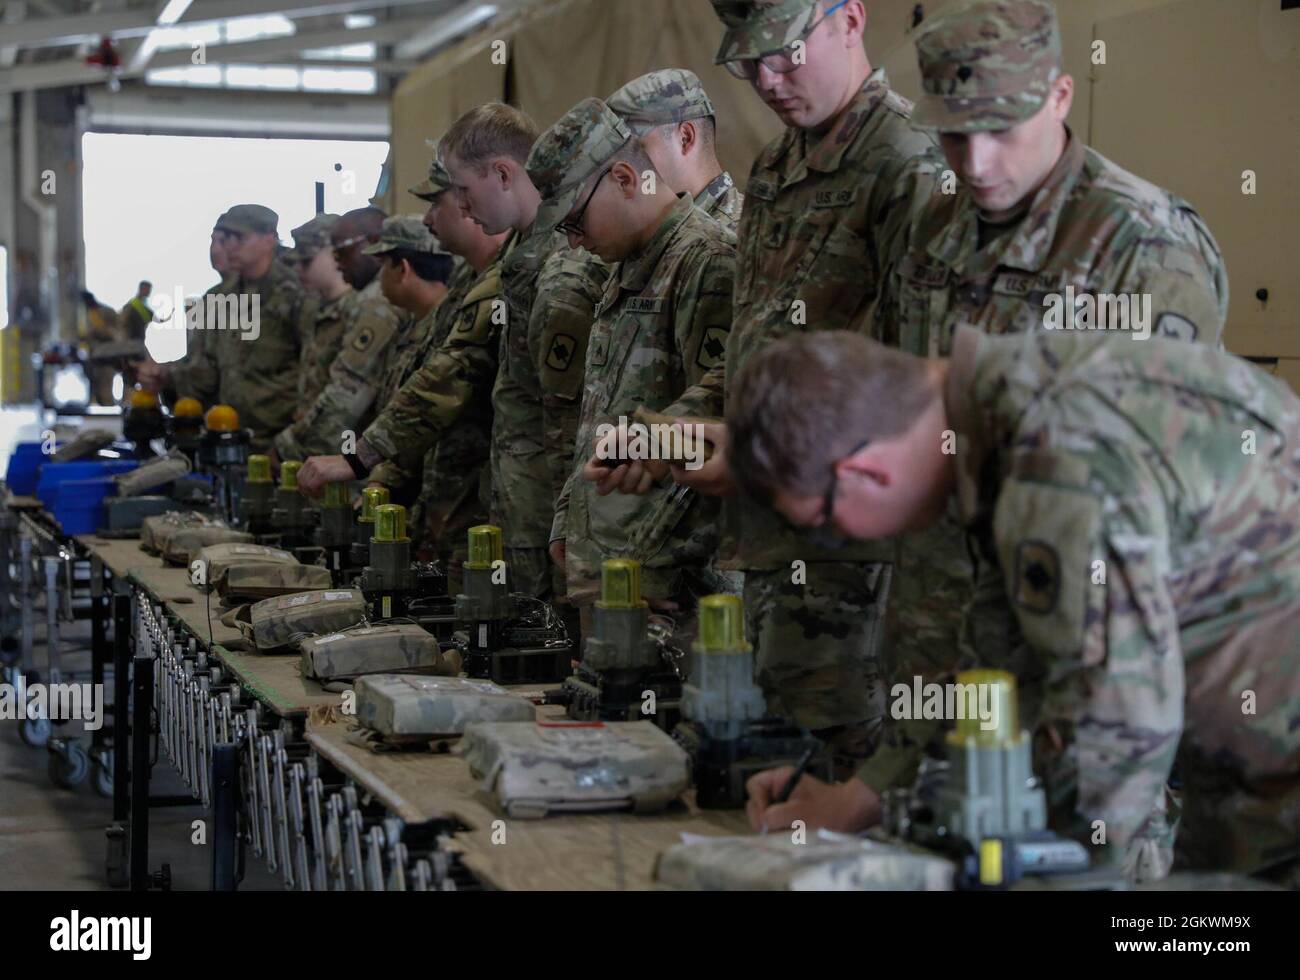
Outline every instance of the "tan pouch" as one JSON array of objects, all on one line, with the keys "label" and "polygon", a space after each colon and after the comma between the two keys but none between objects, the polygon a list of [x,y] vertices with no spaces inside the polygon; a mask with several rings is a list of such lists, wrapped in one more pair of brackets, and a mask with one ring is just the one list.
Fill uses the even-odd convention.
[{"label": "tan pouch", "polygon": [[350,681],[362,675],[410,671],[451,676],[459,673],[461,665],[459,653],[453,649],[444,654],[434,636],[415,624],[405,623],[383,623],[356,627],[325,635],[308,637],[299,643],[302,676],[324,683]]},{"label": "tan pouch", "polygon": [[322,566],[310,565],[232,564],[212,586],[227,607],[300,592],[328,589],[332,582],[331,572]]},{"label": "tan pouch", "polygon": [[231,567],[249,565],[293,566],[299,564],[294,555],[286,551],[262,545],[243,543],[224,543],[206,546],[189,555],[189,564],[192,569],[196,561],[203,564],[203,581],[213,589]]},{"label": "tan pouch", "polygon": [[235,608],[222,615],[221,620],[224,625],[238,629],[253,648],[264,653],[287,653],[286,648],[309,636],[332,633],[364,622],[368,604],[359,590],[340,589],[303,592],[286,595]]}]

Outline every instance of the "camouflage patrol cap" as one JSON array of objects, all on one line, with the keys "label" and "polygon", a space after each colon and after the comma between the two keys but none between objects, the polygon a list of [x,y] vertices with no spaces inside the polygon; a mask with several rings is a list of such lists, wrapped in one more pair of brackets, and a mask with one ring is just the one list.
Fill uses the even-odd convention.
[{"label": "camouflage patrol cap", "polygon": [[286,259],[292,262],[310,263],[320,251],[332,249],[331,231],[339,219],[338,215],[325,213],[317,215],[307,222],[295,228],[291,232],[295,247],[286,253]]},{"label": "camouflage patrol cap", "polygon": [[716,14],[727,28],[715,59],[717,64],[743,59],[757,58],[784,48],[801,39],[817,14],[817,0],[711,0]]},{"label": "camouflage patrol cap", "polygon": [[438,140],[427,140],[426,144],[433,149],[434,155],[430,163],[427,179],[408,190],[412,195],[432,203],[438,195],[451,189],[453,185],[451,178],[438,156]]},{"label": "camouflage patrol cap", "polygon": [[584,182],[629,141],[632,135],[626,124],[600,99],[588,98],[577,104],[539,137],[533,146],[527,162],[527,171],[542,200],[535,223],[535,229],[542,232],[553,230],[572,210]]},{"label": "camouflage patrol cap", "polygon": [[1032,117],[1043,107],[1061,65],[1062,43],[1054,5],[1044,0],[974,0],[943,9],[916,40],[924,94],[918,102],[911,120],[914,126],[946,132],[974,132],[1009,128]]},{"label": "camouflage patrol cap", "polygon": [[608,98],[605,103],[617,115],[631,125],[655,126],[679,123],[715,115],[714,108],[697,75],[686,69],[672,68],[650,72],[627,83]]},{"label": "camouflage patrol cap", "polygon": [[228,231],[243,234],[276,234],[278,226],[279,218],[276,212],[262,205],[250,204],[241,204],[232,207],[221,216],[216,225],[216,230]]},{"label": "camouflage patrol cap", "polygon": [[378,241],[364,248],[364,254],[379,255],[397,250],[401,250],[439,255],[450,255],[443,248],[436,237],[432,235],[419,216],[413,215],[397,215],[385,219],[383,223]]}]

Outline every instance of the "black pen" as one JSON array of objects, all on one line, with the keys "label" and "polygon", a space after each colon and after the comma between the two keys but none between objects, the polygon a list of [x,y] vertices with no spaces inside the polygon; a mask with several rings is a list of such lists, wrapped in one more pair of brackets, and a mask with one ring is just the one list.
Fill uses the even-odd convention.
[{"label": "black pen", "polygon": [[809,747],[800,758],[792,774],[776,800],[774,804],[782,804],[788,801],[797,784],[804,774],[815,752],[814,747]]}]

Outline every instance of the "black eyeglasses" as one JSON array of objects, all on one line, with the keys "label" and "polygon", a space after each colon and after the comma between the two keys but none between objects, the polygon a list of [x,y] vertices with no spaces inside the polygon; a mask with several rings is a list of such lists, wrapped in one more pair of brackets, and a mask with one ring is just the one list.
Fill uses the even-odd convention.
[{"label": "black eyeglasses", "polygon": [[593,185],[592,189],[582,207],[572,218],[567,218],[557,226],[557,231],[569,235],[574,235],[580,237],[584,235],[582,224],[587,210],[601,182],[611,172],[612,168],[607,168]]},{"label": "black eyeglasses", "polygon": [[806,28],[798,40],[783,48],[762,55],[757,58],[740,59],[726,62],[724,66],[734,77],[751,81],[757,77],[759,64],[776,74],[790,74],[799,68],[803,62],[796,60],[798,50],[796,45],[806,41],[817,28],[828,18],[846,4],[850,0],[840,0],[840,2],[829,8],[823,16]]},{"label": "black eyeglasses", "polygon": [[829,549],[841,547],[846,543],[844,536],[834,528],[834,510],[838,492],[838,466],[841,461],[856,455],[869,446],[872,440],[867,439],[845,454],[831,464],[831,479],[824,496],[818,524],[796,524],[778,510],[778,517],[788,527],[806,537],[814,547]]}]

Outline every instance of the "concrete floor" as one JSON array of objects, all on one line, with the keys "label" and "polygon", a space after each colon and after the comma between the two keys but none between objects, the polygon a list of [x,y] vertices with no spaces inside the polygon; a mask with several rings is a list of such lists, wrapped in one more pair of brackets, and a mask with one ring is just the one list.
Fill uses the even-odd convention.
[{"label": "concrete floor", "polygon": [[[49,750],[28,747],[20,740],[18,720],[0,720],[0,890],[107,890],[105,830],[112,820],[112,801],[96,794],[90,777],[73,791],[57,787],[47,775]],[[192,821],[208,816],[198,803],[193,806],[161,808],[150,811],[150,871],[157,871],[164,862],[170,865],[174,890],[203,890],[209,887],[211,846],[191,844]],[[77,680],[90,681],[90,622],[83,619],[61,625],[63,671],[83,672]],[[0,409],[0,477],[14,443],[39,437],[38,414],[32,409]],[[188,792],[164,755],[153,770],[152,796],[179,795]],[[281,890],[283,885],[248,852],[244,890]],[[48,659],[44,645],[44,607],[37,614],[35,665],[44,678]],[[54,727],[56,736],[69,737],[74,724]],[[114,426],[116,419],[94,418],[91,423],[100,427]],[[105,702],[112,701],[112,683],[106,685]],[[82,745],[89,748],[90,736],[82,731]],[[64,418],[59,421],[76,424],[76,420]]]},{"label": "concrete floor", "polygon": [[[28,747],[20,740],[18,720],[0,721],[0,890],[107,890],[105,830],[112,820],[112,800],[97,795],[90,777],[72,791],[55,786],[47,774],[49,750]],[[150,812],[150,871],[169,863],[174,891],[208,889],[212,846],[192,844],[192,821],[209,818],[203,806],[161,807]],[[63,624],[63,642],[76,648],[63,656],[63,668],[90,679],[89,621]],[[153,769],[152,796],[179,795],[188,792],[164,755]],[[249,852],[242,890],[279,890],[283,886]],[[47,661],[43,642],[38,642],[34,660],[43,678]],[[56,734],[67,738],[78,723],[55,727]],[[90,747],[90,734],[82,731],[82,746]],[[38,641],[43,639],[43,622],[37,633]],[[105,700],[112,700],[110,685]]]}]

